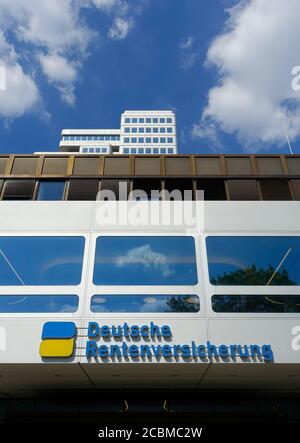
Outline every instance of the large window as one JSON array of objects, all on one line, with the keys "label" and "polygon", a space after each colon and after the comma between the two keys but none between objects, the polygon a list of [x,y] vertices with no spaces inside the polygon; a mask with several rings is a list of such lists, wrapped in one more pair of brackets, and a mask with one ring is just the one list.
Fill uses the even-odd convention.
[{"label": "large window", "polygon": [[104,236],[97,239],[96,248],[93,280],[95,285],[195,285],[197,282],[197,276],[195,252],[194,240],[192,237],[166,236]]},{"label": "large window", "polygon": [[38,200],[62,200],[64,195],[64,193],[65,181],[50,181],[46,180],[48,181],[41,181],[39,184],[37,199]]},{"label": "large window", "polygon": [[156,295],[94,295],[91,300],[91,311],[96,313],[99,312],[103,313],[104,312],[125,312],[136,313],[140,312],[173,313],[192,313],[199,312],[200,308],[199,297],[195,295]]},{"label": "large window", "polygon": [[283,285],[300,285],[300,237],[275,237],[251,236],[247,237],[241,236],[212,237],[206,238],[210,282],[215,285],[262,285],[266,286]]},{"label": "large window", "polygon": [[76,285],[80,284],[81,278],[85,241],[84,237],[62,236],[9,236],[5,237],[0,237],[0,285],[20,285],[24,286],[31,285]]},{"label": "large window", "polygon": [[212,307],[215,312],[221,313],[300,313],[300,295],[214,295],[212,298]]},{"label": "large window", "polygon": [[76,312],[78,308],[79,298],[77,295],[29,295],[0,295],[0,313],[72,313]]}]

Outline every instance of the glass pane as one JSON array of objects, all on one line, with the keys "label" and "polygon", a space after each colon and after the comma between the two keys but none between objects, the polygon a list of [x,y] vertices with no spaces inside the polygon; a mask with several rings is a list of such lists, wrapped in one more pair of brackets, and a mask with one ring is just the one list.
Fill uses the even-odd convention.
[{"label": "glass pane", "polygon": [[94,284],[99,285],[193,285],[197,283],[197,276],[195,252],[194,239],[190,237],[166,236],[116,236],[98,237],[96,246],[96,250],[94,270]]},{"label": "glass pane", "polygon": [[37,200],[62,200],[64,195],[64,193],[65,181],[41,181],[39,184]]},{"label": "glass pane", "polygon": [[85,241],[84,237],[40,236],[28,236],[24,237],[14,236],[0,237],[0,285],[76,285],[80,283],[81,279],[82,267]]},{"label": "glass pane", "polygon": [[212,307],[215,312],[242,313],[300,313],[300,295],[214,295],[212,298]]},{"label": "glass pane", "polygon": [[0,295],[0,312],[3,313],[73,313],[77,311],[79,302],[79,297],[76,295]]},{"label": "glass pane", "polygon": [[156,295],[96,295],[91,298],[91,311],[94,312],[160,312],[162,313],[175,312],[183,313],[188,312],[199,312],[200,308],[199,297],[195,295]]},{"label": "glass pane", "polygon": [[217,285],[296,285],[300,285],[300,237],[266,237],[260,236],[238,237],[225,236],[227,237],[208,237],[206,240],[210,280],[212,284]]}]

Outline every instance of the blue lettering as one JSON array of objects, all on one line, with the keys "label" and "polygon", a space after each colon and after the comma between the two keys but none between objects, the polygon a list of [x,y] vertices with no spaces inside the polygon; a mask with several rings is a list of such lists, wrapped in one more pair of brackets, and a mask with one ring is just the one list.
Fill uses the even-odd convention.
[{"label": "blue lettering", "polygon": [[97,337],[99,334],[99,327],[98,323],[94,322],[89,322],[88,325],[88,337],[93,338]]}]

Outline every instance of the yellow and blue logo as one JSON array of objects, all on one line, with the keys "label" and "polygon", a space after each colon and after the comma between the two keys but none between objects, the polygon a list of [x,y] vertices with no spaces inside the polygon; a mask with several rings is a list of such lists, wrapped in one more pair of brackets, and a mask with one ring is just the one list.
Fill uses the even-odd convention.
[{"label": "yellow and blue logo", "polygon": [[39,352],[41,357],[71,357],[74,350],[76,330],[76,326],[74,322],[48,322],[44,324],[42,332],[42,340]]}]

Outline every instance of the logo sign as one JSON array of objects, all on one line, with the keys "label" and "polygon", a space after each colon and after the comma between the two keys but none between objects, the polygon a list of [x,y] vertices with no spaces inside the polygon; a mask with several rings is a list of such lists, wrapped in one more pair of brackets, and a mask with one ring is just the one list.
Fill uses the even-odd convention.
[{"label": "logo sign", "polygon": [[71,357],[73,353],[74,349],[76,330],[76,326],[74,322],[48,322],[44,324],[42,332],[42,341],[40,345],[40,351],[39,349],[40,356],[45,358],[50,357]]}]

